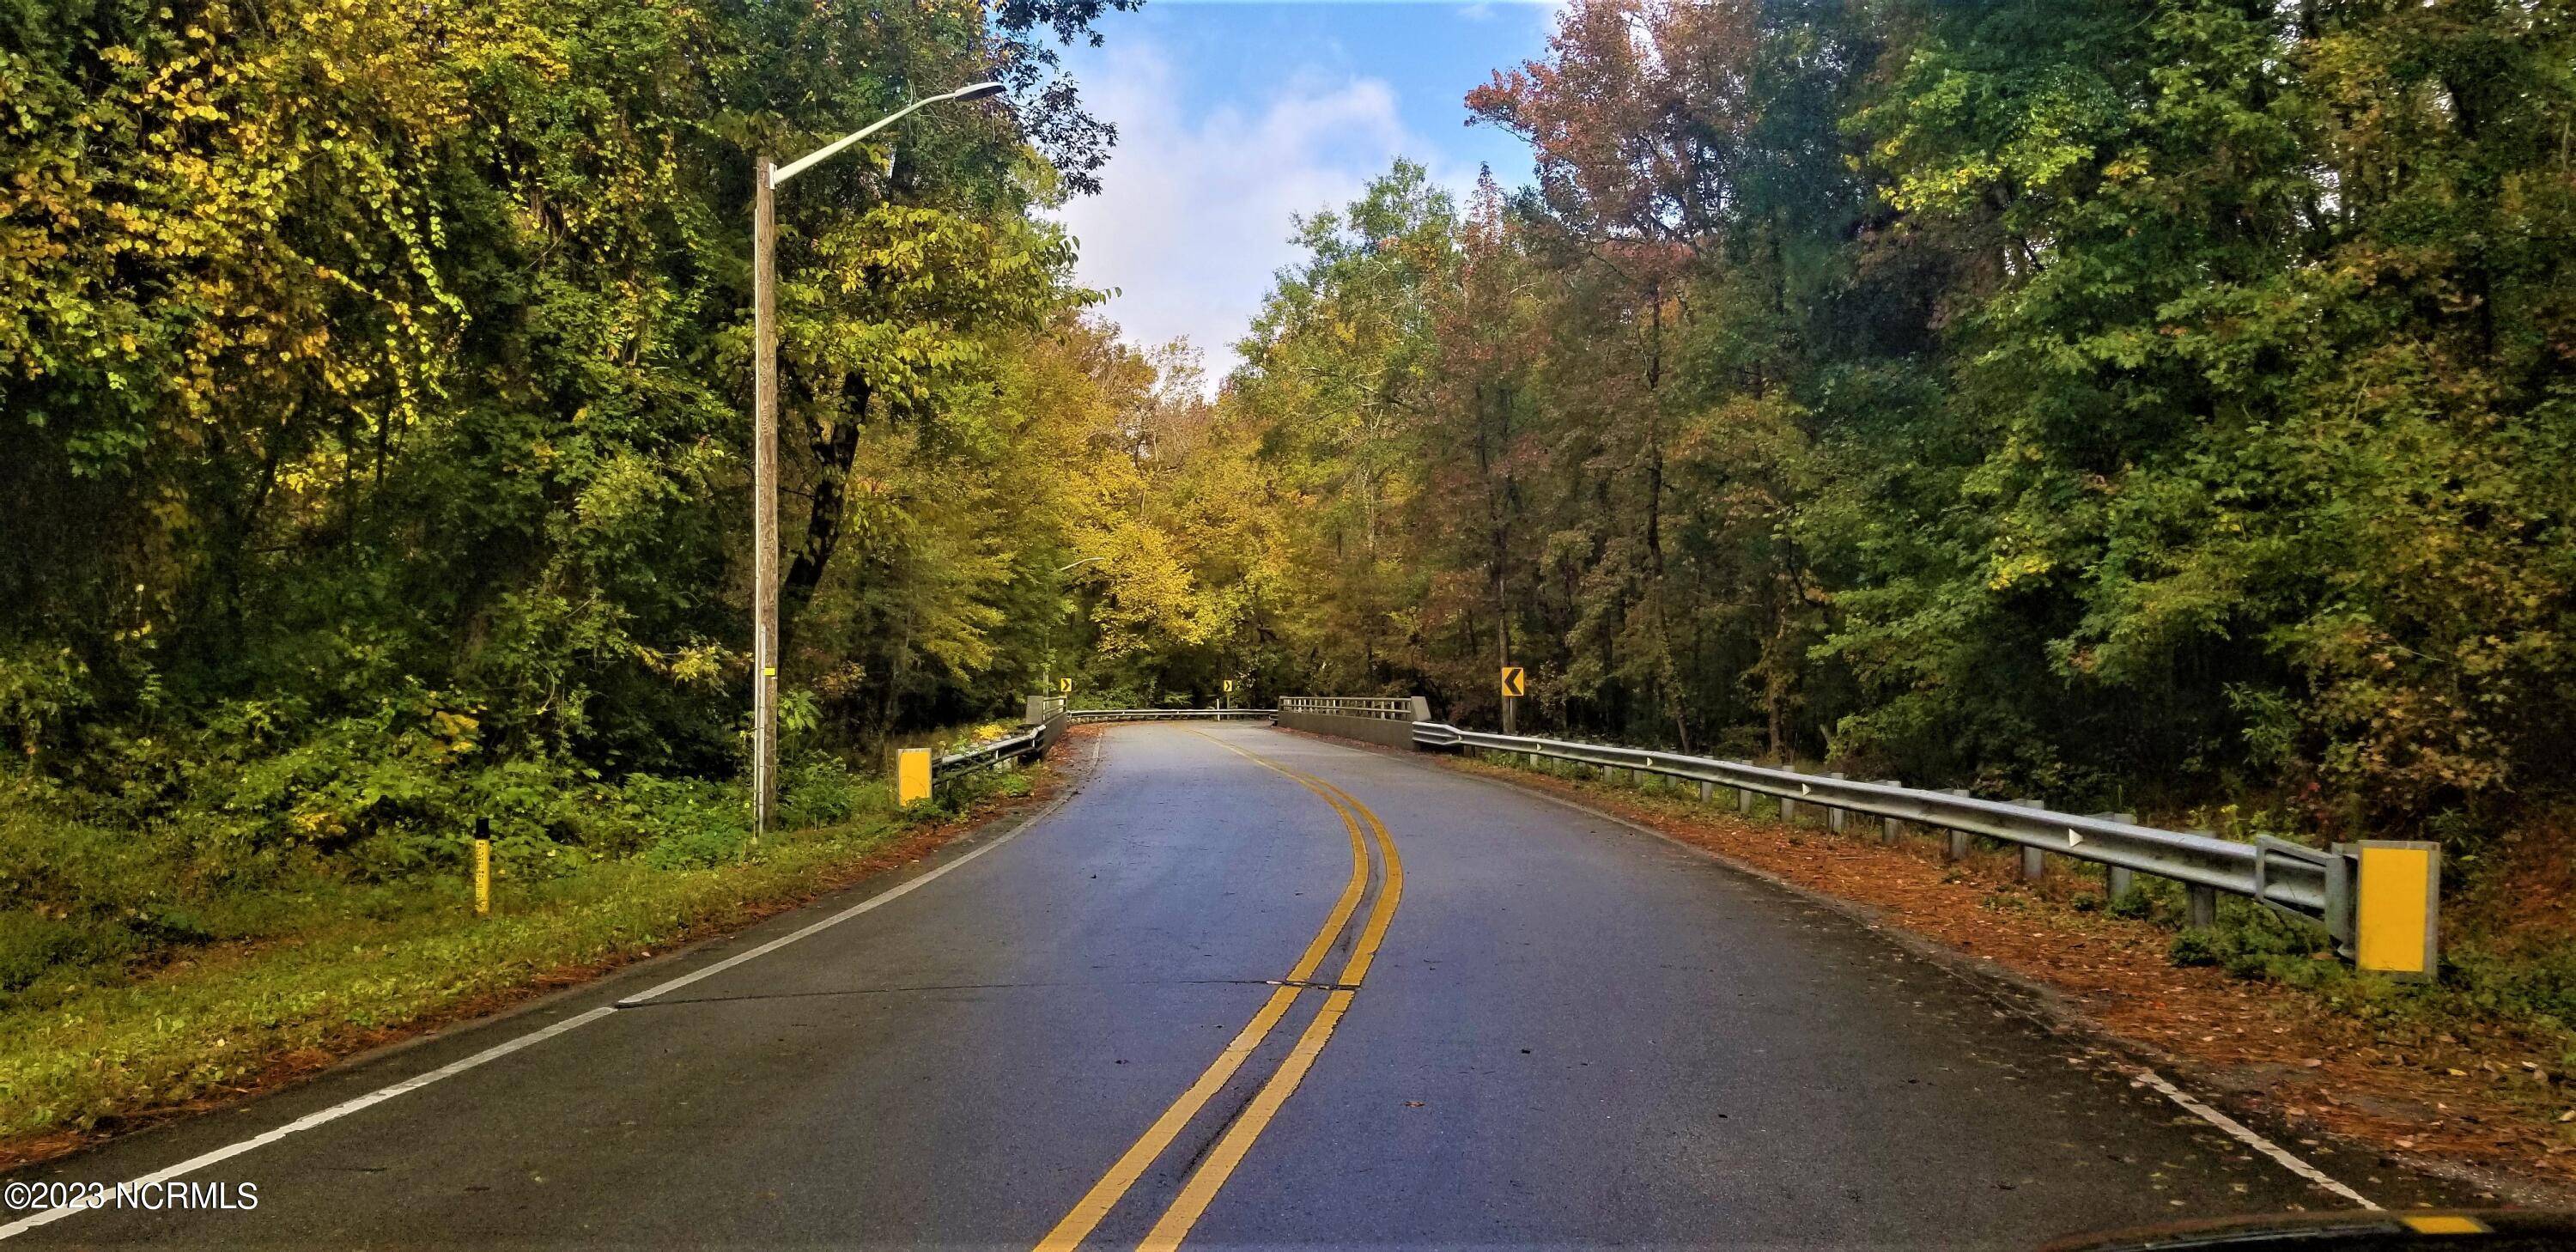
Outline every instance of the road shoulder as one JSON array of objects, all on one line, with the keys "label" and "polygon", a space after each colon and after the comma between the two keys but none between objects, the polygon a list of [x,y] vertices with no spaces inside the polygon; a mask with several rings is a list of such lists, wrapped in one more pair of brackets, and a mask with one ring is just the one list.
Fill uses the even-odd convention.
[{"label": "road shoulder", "polygon": [[505,1032],[505,1027],[617,989],[645,986],[659,975],[704,963],[718,951],[791,932],[839,908],[1013,835],[1052,813],[1086,784],[1097,757],[1097,740],[1086,734],[1059,747],[1026,796],[991,796],[955,818],[899,830],[887,840],[799,862],[799,875],[744,884],[698,915],[613,937],[604,949],[571,960],[531,961],[501,968],[409,1014],[380,1021],[338,1023],[288,1046],[261,1047],[258,1039],[243,1040],[237,1069],[176,1099],[131,1098],[117,1102],[85,1126],[0,1140],[0,1174],[22,1175],[138,1136],[302,1088],[406,1064],[401,1058],[420,1049],[445,1050]]},{"label": "road shoulder", "polygon": [[2297,988],[2231,977],[2215,968],[2178,968],[2166,956],[2172,932],[2081,905],[2081,885],[2061,880],[2036,891],[2014,881],[2002,855],[1944,865],[1928,839],[1889,849],[1870,838],[1723,814],[1682,790],[1648,790],[1566,779],[1524,769],[1314,735],[1323,741],[1486,782],[1679,846],[1847,918],[1980,988],[2004,1010],[2110,1050],[2142,1069],[2160,1071],[2294,1151],[2326,1150],[2379,1171],[2414,1171],[2474,1197],[2559,1208],[2576,1206],[2576,1157],[2525,1102],[2497,1098],[2482,1074],[2523,1069],[2488,1058],[2480,1071],[2470,1046],[2436,1061],[2450,1073],[2427,1075],[2425,1057],[2400,1054],[2368,1024]]}]

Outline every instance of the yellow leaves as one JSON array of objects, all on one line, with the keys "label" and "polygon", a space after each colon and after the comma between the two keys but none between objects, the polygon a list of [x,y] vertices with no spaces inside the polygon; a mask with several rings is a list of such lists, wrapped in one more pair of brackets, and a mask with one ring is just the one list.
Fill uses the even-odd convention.
[{"label": "yellow leaves", "polygon": [[472,736],[479,728],[479,720],[463,713],[442,710],[433,713],[430,718],[430,730],[437,742],[436,747],[440,755],[473,753],[479,747]]},{"label": "yellow leaves", "polygon": [[2000,591],[2008,589],[2018,582],[2045,574],[2055,568],[2055,563],[2047,554],[2036,552],[2022,552],[2001,557],[1993,564],[1986,583],[1990,590]]}]

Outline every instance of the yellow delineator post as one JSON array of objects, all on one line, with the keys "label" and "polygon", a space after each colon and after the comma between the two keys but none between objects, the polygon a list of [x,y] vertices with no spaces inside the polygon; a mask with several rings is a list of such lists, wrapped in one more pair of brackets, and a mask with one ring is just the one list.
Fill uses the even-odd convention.
[{"label": "yellow delineator post", "polygon": [[2359,969],[2407,979],[2432,979],[2437,973],[2438,948],[2439,844],[2426,841],[2365,840],[2352,844],[2358,855],[2358,881],[2355,888],[2355,963]]},{"label": "yellow delineator post", "polygon": [[907,806],[930,799],[932,791],[931,755],[927,748],[899,749],[896,774],[898,807]]},{"label": "yellow delineator post", "polygon": [[491,843],[489,818],[477,817],[473,842],[473,890],[475,915],[486,918],[490,913],[491,877]]}]

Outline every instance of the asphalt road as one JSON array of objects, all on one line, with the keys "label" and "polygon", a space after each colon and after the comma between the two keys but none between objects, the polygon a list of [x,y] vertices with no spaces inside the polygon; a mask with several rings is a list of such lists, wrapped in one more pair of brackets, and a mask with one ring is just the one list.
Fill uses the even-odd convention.
[{"label": "asphalt road", "polygon": [[[1082,782],[1052,809],[794,915],[521,1012],[345,1067],[278,1095],[124,1139],[11,1181],[120,1183],[216,1153],[173,1182],[256,1187],[255,1209],[105,1209],[17,1231],[19,1244],[331,1247],[968,1245],[1026,1247],[1664,1244],[1793,1247],[2026,1246],[2075,1231],[2207,1215],[2351,1205],[1971,980],[1845,917],[1663,841],[1520,791],[1388,755],[1253,726],[1133,725],[1059,749]],[[2334,1181],[2391,1206],[2430,1194],[2422,1181],[2297,1147]]]}]

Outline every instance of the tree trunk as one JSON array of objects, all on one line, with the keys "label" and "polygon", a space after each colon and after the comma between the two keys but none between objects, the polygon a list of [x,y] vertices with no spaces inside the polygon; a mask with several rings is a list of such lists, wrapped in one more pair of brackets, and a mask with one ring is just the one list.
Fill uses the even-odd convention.
[{"label": "tree trunk", "polygon": [[807,424],[808,444],[816,459],[818,471],[804,537],[781,584],[780,653],[785,655],[787,638],[802,611],[812,597],[837,547],[846,515],[848,477],[853,465],[871,394],[864,382],[854,385],[847,411],[853,415],[848,421],[824,420]]}]

